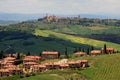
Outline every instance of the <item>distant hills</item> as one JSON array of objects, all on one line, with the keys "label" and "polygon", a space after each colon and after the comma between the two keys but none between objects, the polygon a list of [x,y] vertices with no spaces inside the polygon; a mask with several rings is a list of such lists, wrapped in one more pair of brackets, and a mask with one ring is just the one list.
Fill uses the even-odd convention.
[{"label": "distant hills", "polygon": [[6,26],[7,25],[19,23],[19,21],[10,21],[4,20],[0,20],[0,25],[2,26]]},{"label": "distant hills", "polygon": [[[46,15],[45,13],[43,15],[41,12],[40,14],[18,14],[18,13],[0,13],[0,20],[4,20],[5,21],[7,20],[8,21],[9,20],[9,21],[26,21],[26,20],[34,20],[42,17]],[[75,15],[70,15],[69,13],[68,15],[63,15],[63,14],[55,14],[55,15],[57,15],[57,16],[63,16],[63,17],[73,17],[73,16],[77,16],[80,15],[82,18],[85,17],[85,18],[102,18],[102,19],[108,19],[109,18],[109,19],[120,19],[120,16],[119,15],[103,15],[101,14],[100,15],[98,14],[97,16],[96,14],[75,14]],[[54,14],[50,14],[50,15],[54,15]],[[49,15],[49,14],[48,14]]]}]

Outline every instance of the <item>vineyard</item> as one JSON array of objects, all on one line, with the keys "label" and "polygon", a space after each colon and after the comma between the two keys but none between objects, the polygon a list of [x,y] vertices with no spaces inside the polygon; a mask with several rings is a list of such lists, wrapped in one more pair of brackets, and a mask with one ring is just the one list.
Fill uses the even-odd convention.
[{"label": "vineyard", "polygon": [[82,71],[81,73],[86,76],[90,78],[92,80],[120,80],[120,75],[119,77],[120,73],[120,68],[119,70],[120,64],[119,65],[120,59],[120,54],[113,54],[111,55],[106,55],[91,57],[87,59],[89,59],[91,63],[91,67],[87,69]]}]

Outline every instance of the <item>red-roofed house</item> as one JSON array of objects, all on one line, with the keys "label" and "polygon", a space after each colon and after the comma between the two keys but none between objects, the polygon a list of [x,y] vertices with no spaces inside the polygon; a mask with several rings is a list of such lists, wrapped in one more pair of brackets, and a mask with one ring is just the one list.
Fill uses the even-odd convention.
[{"label": "red-roofed house", "polygon": [[89,53],[91,53],[91,55],[100,55],[101,54],[101,50],[93,50]]},{"label": "red-roofed house", "polygon": [[84,52],[77,52],[73,54],[76,56],[83,56],[87,54]]},{"label": "red-roofed house", "polygon": [[[107,54],[115,53],[114,52],[114,48],[106,48]],[[101,49],[102,53],[104,53],[104,48]]]},{"label": "red-roofed house", "polygon": [[42,58],[45,59],[45,58],[49,59],[58,58],[58,52],[56,51],[43,51],[42,54]]}]

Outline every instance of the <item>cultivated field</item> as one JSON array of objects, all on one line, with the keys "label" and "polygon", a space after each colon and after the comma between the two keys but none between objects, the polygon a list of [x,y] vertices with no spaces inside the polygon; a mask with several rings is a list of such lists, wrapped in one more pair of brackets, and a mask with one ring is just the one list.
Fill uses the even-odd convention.
[{"label": "cultivated field", "polygon": [[113,43],[109,42],[101,41],[87,38],[77,37],[69,35],[59,33],[50,31],[48,30],[40,30],[36,29],[34,33],[36,36],[50,37],[57,38],[65,40],[67,40],[74,43],[81,44],[89,45],[100,48],[103,47],[104,43],[105,44],[109,47],[112,47],[116,49],[116,50],[120,50],[120,45],[118,44]]}]

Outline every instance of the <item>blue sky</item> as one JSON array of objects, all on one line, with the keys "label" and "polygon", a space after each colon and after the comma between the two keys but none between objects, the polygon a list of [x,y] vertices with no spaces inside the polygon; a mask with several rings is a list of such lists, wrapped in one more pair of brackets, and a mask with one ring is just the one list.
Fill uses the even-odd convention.
[{"label": "blue sky", "polygon": [[46,13],[63,14],[110,14],[119,15],[120,13],[120,0],[0,0],[0,13],[16,13],[31,14]]}]

